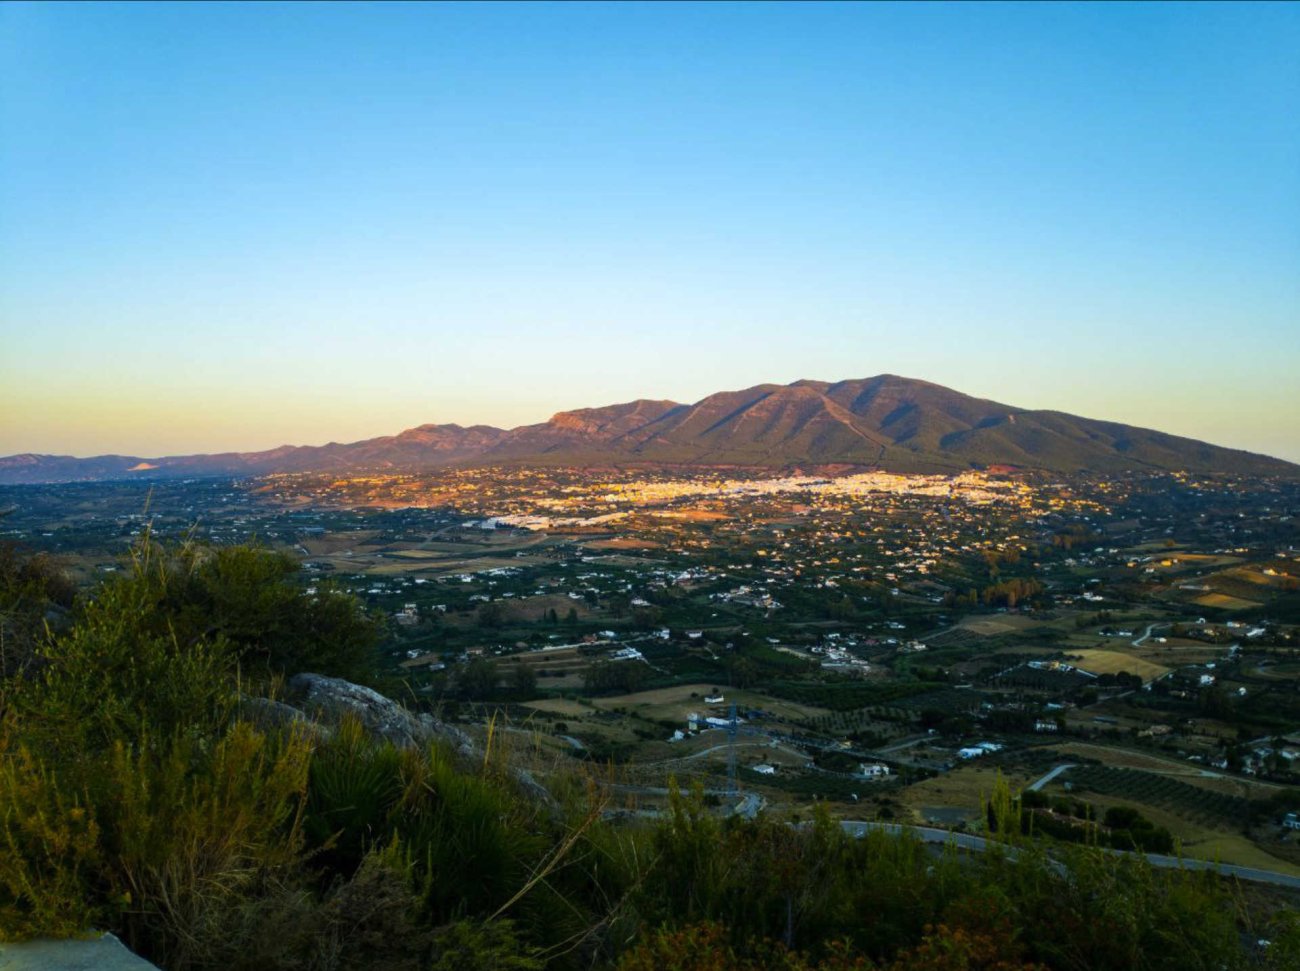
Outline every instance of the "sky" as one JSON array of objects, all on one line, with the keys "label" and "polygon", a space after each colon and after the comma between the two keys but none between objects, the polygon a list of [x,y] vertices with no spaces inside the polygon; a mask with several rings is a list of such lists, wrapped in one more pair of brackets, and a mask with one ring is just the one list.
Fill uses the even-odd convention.
[{"label": "sky", "polygon": [[526,424],[565,409],[651,397],[683,401],[766,382],[903,374],[1008,403],[1127,422],[1300,461],[1300,4],[1041,4],[30,4],[0,3],[0,453],[157,455],[356,440],[431,422]]}]

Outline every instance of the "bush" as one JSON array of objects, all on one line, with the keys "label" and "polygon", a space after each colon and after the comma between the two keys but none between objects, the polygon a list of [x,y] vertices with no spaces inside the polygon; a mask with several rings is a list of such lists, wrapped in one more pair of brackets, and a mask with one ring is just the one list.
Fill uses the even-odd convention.
[{"label": "bush", "polygon": [[72,606],[75,590],[71,583],[50,557],[44,554],[26,555],[11,543],[0,543],[0,678],[8,678],[24,672],[37,657],[41,645],[45,643],[47,617],[52,609],[61,612]]}]

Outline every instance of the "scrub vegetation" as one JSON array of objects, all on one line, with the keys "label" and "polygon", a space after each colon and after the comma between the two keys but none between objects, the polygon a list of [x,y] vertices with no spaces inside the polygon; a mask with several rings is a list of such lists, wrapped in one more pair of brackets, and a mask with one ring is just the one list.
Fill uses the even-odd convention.
[{"label": "scrub vegetation", "polygon": [[[971,856],[879,832],[853,839],[824,811],[805,817],[718,818],[702,789],[671,791],[666,810],[653,821],[616,823],[599,769],[581,766],[547,777],[553,805],[519,790],[510,751],[489,741],[486,756],[473,761],[436,745],[399,750],[348,721],[329,735],[303,724],[267,730],[241,716],[247,696],[275,696],[283,676],[305,667],[325,674],[359,677],[375,649],[376,629],[357,600],[332,591],[303,592],[280,556],[255,547],[164,549],[145,536],[135,548],[133,564],[69,608],[66,623],[39,630],[22,618],[65,597],[57,572],[14,554],[0,607],[8,630],[28,630],[30,658],[6,671],[0,729],[0,931],[4,941],[111,929],[140,953],[167,969],[491,968],[750,969],[1169,969],[1297,966],[1300,923],[1286,910],[1245,911],[1233,888],[1206,874],[1163,870],[1086,845],[1061,847],[1052,861],[1022,841],[1023,811],[1004,784],[991,794],[988,816],[1008,846]],[[1268,935],[1266,952],[1241,943]]]}]

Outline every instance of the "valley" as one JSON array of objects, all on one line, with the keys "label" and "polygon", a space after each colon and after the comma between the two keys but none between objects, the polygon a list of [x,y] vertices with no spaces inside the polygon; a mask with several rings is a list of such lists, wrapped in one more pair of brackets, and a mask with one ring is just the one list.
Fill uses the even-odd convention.
[{"label": "valley", "polygon": [[[716,811],[808,813],[817,805],[846,820],[875,820],[978,833],[998,777],[1021,789],[1041,833],[1063,841],[1091,839],[1299,876],[1300,847],[1288,817],[1300,808],[1300,527],[1300,488],[1294,480],[1184,473],[1058,475],[1008,471],[910,475],[828,468],[783,475],[755,468],[510,466],[342,475],[301,472],[253,477],[4,487],[3,537],[52,555],[86,588],[120,568],[128,545],[146,533],[167,543],[262,544],[294,557],[308,594],[337,590],[361,600],[387,631],[375,675],[390,691],[476,735],[499,731],[544,775],[578,761],[601,773],[617,795],[619,813],[663,812],[670,782],[702,785]],[[1104,822],[1116,806],[1146,819],[1140,836]]]}]

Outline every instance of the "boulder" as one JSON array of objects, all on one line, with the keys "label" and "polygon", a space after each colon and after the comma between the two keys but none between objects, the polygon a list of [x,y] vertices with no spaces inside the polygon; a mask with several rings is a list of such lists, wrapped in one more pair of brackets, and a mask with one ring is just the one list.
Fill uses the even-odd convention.
[{"label": "boulder", "polygon": [[40,939],[18,943],[0,943],[0,970],[5,971],[157,971],[156,966],[132,953],[112,933],[93,938],[61,940]]},{"label": "boulder", "polygon": [[[463,760],[476,763],[482,761],[483,753],[465,732],[426,713],[412,713],[400,704],[372,689],[345,680],[312,673],[300,673],[290,678],[287,684],[287,699],[298,707],[268,700],[253,709],[248,717],[264,719],[275,725],[295,724],[305,716],[317,732],[326,735],[345,718],[353,717],[373,736],[404,748],[420,746],[436,741],[450,745]],[[558,814],[559,806],[544,785],[525,768],[514,768],[511,773],[520,790],[553,814]]]},{"label": "boulder", "polygon": [[312,673],[300,673],[289,679],[287,686],[289,698],[310,718],[327,726],[335,726],[345,718],[354,717],[373,736],[405,748],[423,745],[435,740],[447,742],[463,756],[473,756],[476,747],[465,733],[426,714],[414,714],[398,703],[371,689],[345,680]]},{"label": "boulder", "polygon": [[262,731],[291,727],[303,730],[316,739],[324,739],[332,736],[332,730],[327,726],[309,719],[302,711],[287,704],[269,698],[252,696],[240,696],[238,710],[240,716]]}]

